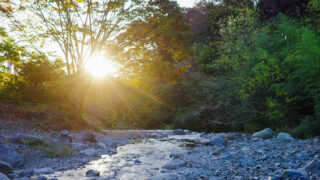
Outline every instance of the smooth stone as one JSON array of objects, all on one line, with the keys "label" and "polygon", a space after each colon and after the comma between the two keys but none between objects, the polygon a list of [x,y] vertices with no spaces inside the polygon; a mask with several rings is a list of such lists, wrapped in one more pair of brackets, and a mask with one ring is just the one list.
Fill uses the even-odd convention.
[{"label": "smooth stone", "polygon": [[0,160],[0,172],[4,174],[8,174],[13,173],[13,169],[11,165],[5,162]]},{"label": "smooth stone", "polygon": [[88,149],[80,151],[80,155],[81,154],[91,157],[95,157],[99,156],[98,152],[94,149]]},{"label": "smooth stone", "polygon": [[55,171],[51,168],[41,168],[39,169],[35,169],[34,172],[35,175],[48,174],[53,174],[54,172]]},{"label": "smooth stone", "polygon": [[174,160],[168,163],[161,168],[166,169],[174,170],[178,168],[186,166],[187,163],[185,161],[181,160]]},{"label": "smooth stone", "polygon": [[184,157],[185,156],[181,153],[172,153],[168,156],[171,158],[176,159],[180,159]]},{"label": "smooth stone", "polygon": [[320,159],[315,159],[313,160],[308,163],[307,164],[303,169],[307,170],[308,172],[313,171],[320,171]]},{"label": "smooth stone", "polygon": [[294,139],[290,134],[282,132],[278,133],[277,139],[282,140],[294,140]]},{"label": "smooth stone", "polygon": [[79,133],[74,133],[70,134],[71,139],[72,137],[72,142],[83,143],[96,143],[96,136],[91,132],[87,131],[83,131]]},{"label": "smooth stone", "polygon": [[18,176],[18,175],[14,173],[11,173],[7,174],[7,177],[11,179],[19,177]]},{"label": "smooth stone", "polygon": [[107,146],[103,143],[99,142],[98,144],[97,142],[97,146],[102,149],[107,149]]},{"label": "smooth stone", "polygon": [[272,138],[273,134],[273,130],[270,128],[266,128],[268,129],[265,129],[261,131],[253,133],[252,138],[258,138],[267,139]]},{"label": "smooth stone", "polygon": [[100,171],[96,170],[89,170],[86,172],[86,176],[89,177],[96,177],[100,176]]},{"label": "smooth stone", "polygon": [[179,176],[177,174],[171,173],[162,173],[158,174],[152,177],[147,179],[148,180],[175,180],[179,179]]},{"label": "smooth stone", "polygon": [[305,180],[309,179],[309,177],[308,172],[302,169],[288,169],[284,170],[284,171],[282,175],[282,177],[286,178],[297,179],[303,180],[307,179]]},{"label": "smooth stone", "polygon": [[215,176],[211,176],[210,178],[209,176],[209,180],[225,180],[225,178]]},{"label": "smooth stone", "polygon": [[113,147],[123,146],[130,143],[127,139],[114,139],[113,142]]},{"label": "smooth stone", "polygon": [[212,139],[206,144],[214,146],[223,146],[221,145],[225,146],[227,143],[227,141],[220,137],[217,137]]},{"label": "smooth stone", "polygon": [[14,167],[21,166],[24,164],[24,161],[22,157],[12,148],[5,144],[1,142],[0,143],[0,160],[1,160],[8,163],[12,166]]},{"label": "smooth stone", "polygon": [[87,149],[90,147],[86,144],[80,143],[72,143],[72,148],[80,151],[81,150]]},{"label": "smooth stone", "polygon": [[71,133],[67,130],[63,130],[59,133],[63,136],[69,136],[70,134]]},{"label": "smooth stone", "polygon": [[16,175],[17,173],[19,177],[30,177],[34,175],[35,171],[32,169],[28,169],[30,170],[25,170],[15,171]]},{"label": "smooth stone", "polygon": [[35,145],[39,145],[44,143],[44,140],[40,137],[34,135],[24,134],[14,134],[16,135],[12,135],[8,137],[8,141],[11,143],[16,144],[22,144]]},{"label": "smooth stone", "polygon": [[254,162],[252,158],[248,157],[240,157],[237,161],[242,165],[251,165],[249,166],[254,165]]},{"label": "smooth stone", "polygon": [[47,180],[47,177],[42,175],[43,176],[39,176],[35,179],[38,180]]},{"label": "smooth stone", "polygon": [[10,180],[7,176],[0,172],[0,180]]},{"label": "smooth stone", "polygon": [[184,130],[182,129],[176,129],[173,131],[175,135],[185,135],[186,134]]}]

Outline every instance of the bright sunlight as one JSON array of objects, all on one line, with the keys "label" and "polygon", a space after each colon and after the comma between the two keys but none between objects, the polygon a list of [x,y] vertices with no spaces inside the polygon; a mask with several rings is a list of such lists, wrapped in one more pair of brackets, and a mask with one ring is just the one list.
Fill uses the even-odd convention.
[{"label": "bright sunlight", "polygon": [[89,59],[86,64],[86,69],[92,76],[96,78],[100,78],[108,75],[109,76],[114,76],[119,70],[119,68],[113,61],[106,58],[102,56],[96,56]]}]

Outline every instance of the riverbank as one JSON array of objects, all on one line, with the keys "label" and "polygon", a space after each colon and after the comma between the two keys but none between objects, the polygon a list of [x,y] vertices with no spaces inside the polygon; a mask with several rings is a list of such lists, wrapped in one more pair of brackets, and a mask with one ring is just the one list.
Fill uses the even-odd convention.
[{"label": "riverbank", "polygon": [[298,140],[293,138],[288,134],[283,133],[276,136],[270,128],[254,134],[234,133],[197,133],[184,130],[103,130],[99,132],[82,131],[78,132],[44,130],[35,123],[20,121],[8,121],[0,120],[0,128],[1,140],[0,149],[0,172],[12,179],[40,179],[146,179],[207,179],[211,180],[232,179],[279,179],[283,178],[300,179],[320,179],[320,147],[319,138],[304,140]]}]

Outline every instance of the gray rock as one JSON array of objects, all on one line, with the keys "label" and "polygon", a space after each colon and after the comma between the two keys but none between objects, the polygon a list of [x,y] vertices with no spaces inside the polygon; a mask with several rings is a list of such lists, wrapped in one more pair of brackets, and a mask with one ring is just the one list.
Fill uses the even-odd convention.
[{"label": "gray rock", "polygon": [[282,175],[283,178],[297,179],[304,180],[308,180],[309,178],[308,172],[302,169],[288,169],[284,170],[284,171]]},{"label": "gray rock", "polygon": [[52,174],[54,173],[54,170],[51,168],[41,168],[39,169],[35,169],[34,172],[35,175]]},{"label": "gray rock", "polygon": [[0,160],[6,162],[15,167],[23,165],[24,161],[20,155],[14,150],[12,148],[1,142],[0,143]]},{"label": "gray rock", "polygon": [[185,156],[181,153],[172,153],[168,156],[171,158],[176,159],[181,159]]},{"label": "gray rock", "polygon": [[179,179],[179,176],[177,174],[171,173],[160,173],[162,174],[158,174],[152,177],[147,179],[148,180],[175,180]]},{"label": "gray rock", "polygon": [[28,169],[30,170],[25,170],[15,171],[16,174],[20,177],[30,177],[34,175],[35,171],[32,169]]},{"label": "gray rock", "polygon": [[282,132],[278,133],[277,139],[282,140],[294,140],[294,139],[290,134]]},{"label": "gray rock", "polygon": [[319,143],[320,141],[320,137],[318,136],[316,138],[315,136],[313,140],[315,143]]},{"label": "gray rock", "polygon": [[15,178],[12,180],[33,180],[30,178],[26,177],[23,177],[19,178]]},{"label": "gray rock", "polygon": [[184,130],[182,129],[176,129],[173,131],[175,135],[185,135],[186,134]]},{"label": "gray rock", "polygon": [[10,180],[7,176],[0,172],[0,180]]},{"label": "gray rock", "polygon": [[96,170],[89,170],[86,172],[86,176],[89,177],[99,177],[100,175],[100,171]]},{"label": "gray rock", "polygon": [[71,133],[67,130],[63,130],[59,133],[63,136],[69,136],[70,134]]},{"label": "gray rock", "polygon": [[38,180],[47,180],[47,177],[42,175],[43,176],[39,176],[35,179]]},{"label": "gray rock", "polygon": [[74,133],[70,134],[71,139],[72,137],[72,142],[83,143],[89,143],[93,142],[96,143],[96,136],[91,132],[85,131],[83,131],[79,133]]},{"label": "gray rock", "polygon": [[96,144],[98,145],[97,146],[102,149],[107,149],[107,147],[104,143],[100,142]]},{"label": "gray rock", "polygon": [[242,165],[246,165],[249,166],[247,165],[251,166],[254,165],[254,161],[252,158],[248,157],[243,156],[245,157],[240,157],[237,161]]},{"label": "gray rock", "polygon": [[44,142],[42,138],[43,137],[34,136],[36,135],[22,134],[14,134],[16,135],[12,135],[8,137],[8,141],[11,143],[18,144],[37,145],[45,143]]},{"label": "gray rock", "polygon": [[174,170],[177,169],[181,167],[185,167],[187,163],[185,161],[181,160],[174,160],[168,163],[161,168],[166,169]]},{"label": "gray rock", "polygon": [[77,150],[80,151],[86,149],[90,148],[89,147],[87,144],[79,143],[72,143],[72,148]]},{"label": "gray rock", "polygon": [[0,172],[7,175],[8,174],[12,173],[13,171],[13,169],[11,165],[5,162],[0,160]]},{"label": "gray rock", "polygon": [[7,177],[11,179],[19,177],[18,176],[18,175],[14,173],[11,173],[7,174]]},{"label": "gray rock", "polygon": [[127,139],[116,139],[113,144],[114,144],[115,147],[122,146],[123,146],[130,143]]},{"label": "gray rock", "polygon": [[265,129],[261,131],[253,133],[252,138],[258,138],[267,139],[272,138],[273,134],[273,130],[270,128],[266,128],[268,129]]},{"label": "gray rock", "polygon": [[88,149],[80,151],[80,155],[81,154],[91,157],[97,157],[99,155],[97,151],[94,149]]},{"label": "gray rock", "polygon": [[302,169],[304,169],[308,171],[308,172],[313,171],[320,171],[320,159],[315,159],[311,161]]},{"label": "gray rock", "polygon": [[212,139],[208,142],[208,146],[209,145],[217,146],[226,145],[227,141],[220,137],[216,137]]},{"label": "gray rock", "polygon": [[225,178],[215,176],[211,176],[210,178],[209,176],[209,180],[225,180]]}]

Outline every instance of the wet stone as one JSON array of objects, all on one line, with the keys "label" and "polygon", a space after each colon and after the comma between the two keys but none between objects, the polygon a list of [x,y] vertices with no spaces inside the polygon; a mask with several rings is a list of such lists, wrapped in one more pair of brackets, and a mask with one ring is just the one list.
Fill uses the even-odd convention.
[{"label": "wet stone", "polygon": [[86,172],[86,176],[89,177],[99,177],[100,175],[100,171],[96,170],[89,170]]},{"label": "wet stone", "polygon": [[174,160],[168,163],[161,168],[165,169],[174,170],[178,168],[186,166],[186,162],[182,160]]}]

